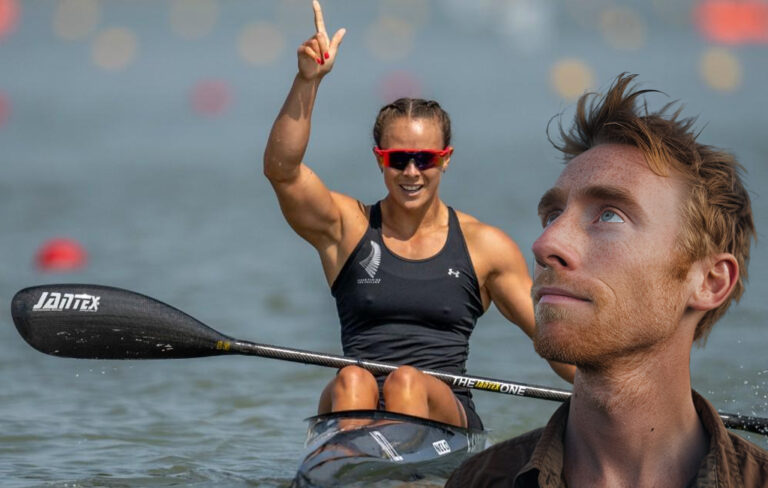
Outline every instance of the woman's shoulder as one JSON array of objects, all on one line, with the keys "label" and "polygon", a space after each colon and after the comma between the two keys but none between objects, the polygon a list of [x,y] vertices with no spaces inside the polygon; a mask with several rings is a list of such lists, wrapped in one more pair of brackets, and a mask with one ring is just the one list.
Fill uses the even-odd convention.
[{"label": "woman's shoulder", "polygon": [[366,204],[363,202],[348,195],[341,193],[332,191],[331,196],[335,203],[342,213],[350,216],[359,217],[361,216],[367,219],[370,215],[371,209],[375,204]]},{"label": "woman's shoulder", "polygon": [[461,229],[469,252],[479,276],[488,273],[503,270],[525,270],[525,262],[524,257],[517,243],[505,232],[499,228],[483,222],[469,215],[457,212]]},{"label": "woman's shoulder", "polygon": [[492,245],[511,245],[516,247],[514,240],[505,232],[501,229],[492,225],[483,222],[471,215],[457,210],[455,211],[463,234],[468,242],[482,244],[485,243]]}]

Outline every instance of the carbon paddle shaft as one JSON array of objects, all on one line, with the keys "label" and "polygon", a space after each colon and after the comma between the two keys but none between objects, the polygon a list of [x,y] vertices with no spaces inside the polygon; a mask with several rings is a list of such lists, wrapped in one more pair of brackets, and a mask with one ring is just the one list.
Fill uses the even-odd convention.
[{"label": "carbon paddle shaft", "polygon": [[[57,356],[87,359],[167,359],[200,357],[227,354],[249,355],[334,368],[356,365],[376,374],[386,374],[397,369],[398,365],[380,362],[359,360],[340,356],[236,340],[222,334],[183,312],[153,298],[126,290],[106,286],[62,284],[58,285],[45,285],[23,289],[14,296],[11,308],[14,322],[21,336],[34,348],[44,353]],[[488,378],[453,374],[438,371],[421,370],[452,386],[555,401],[565,401],[572,394],[565,390]],[[719,413],[726,427],[768,435],[768,419],[724,413]]]},{"label": "carbon paddle shaft", "polygon": [[[393,364],[380,362],[359,360],[352,358],[260,344],[246,341],[234,341],[230,343],[225,342],[219,346],[231,353],[245,355],[251,355],[300,363],[336,368],[352,365],[361,367],[375,374],[388,374],[399,367]],[[420,370],[424,373],[435,377],[452,386],[506,394],[561,402],[566,400],[571,396],[571,392],[566,390],[475,376],[457,375],[431,370]],[[719,412],[720,417],[727,428],[768,435],[768,419]]]}]

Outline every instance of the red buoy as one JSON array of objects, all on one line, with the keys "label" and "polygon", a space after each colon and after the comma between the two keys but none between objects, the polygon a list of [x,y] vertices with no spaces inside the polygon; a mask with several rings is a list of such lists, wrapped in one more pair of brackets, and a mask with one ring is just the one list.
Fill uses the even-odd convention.
[{"label": "red buoy", "polygon": [[55,238],[45,242],[39,249],[36,256],[36,263],[38,268],[43,271],[73,271],[81,268],[85,265],[87,258],[86,253],[82,245],[74,240],[66,238]]}]

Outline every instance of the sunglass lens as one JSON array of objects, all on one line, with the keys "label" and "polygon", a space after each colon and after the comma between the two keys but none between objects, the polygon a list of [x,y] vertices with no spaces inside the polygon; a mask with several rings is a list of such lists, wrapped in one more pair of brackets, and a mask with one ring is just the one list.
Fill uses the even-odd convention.
[{"label": "sunglass lens", "polygon": [[401,171],[405,169],[409,163],[412,157],[411,153],[403,151],[394,151],[389,154],[389,163],[390,167]]},{"label": "sunglass lens", "polygon": [[437,158],[436,154],[429,152],[419,152],[414,155],[414,160],[416,165],[419,170],[423,170],[428,169],[435,166]]},{"label": "sunglass lens", "polygon": [[435,153],[424,151],[413,152],[399,151],[394,151],[389,154],[389,166],[398,170],[404,170],[412,159],[419,170],[423,170],[435,167],[438,157]]}]

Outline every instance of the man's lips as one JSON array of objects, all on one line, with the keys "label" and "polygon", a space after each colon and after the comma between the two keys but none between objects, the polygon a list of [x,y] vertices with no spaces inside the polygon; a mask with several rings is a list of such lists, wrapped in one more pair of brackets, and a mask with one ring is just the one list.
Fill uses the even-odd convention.
[{"label": "man's lips", "polygon": [[574,292],[562,288],[546,286],[536,289],[534,293],[534,302],[538,304],[544,303],[557,304],[579,302],[589,302],[589,299]]}]

